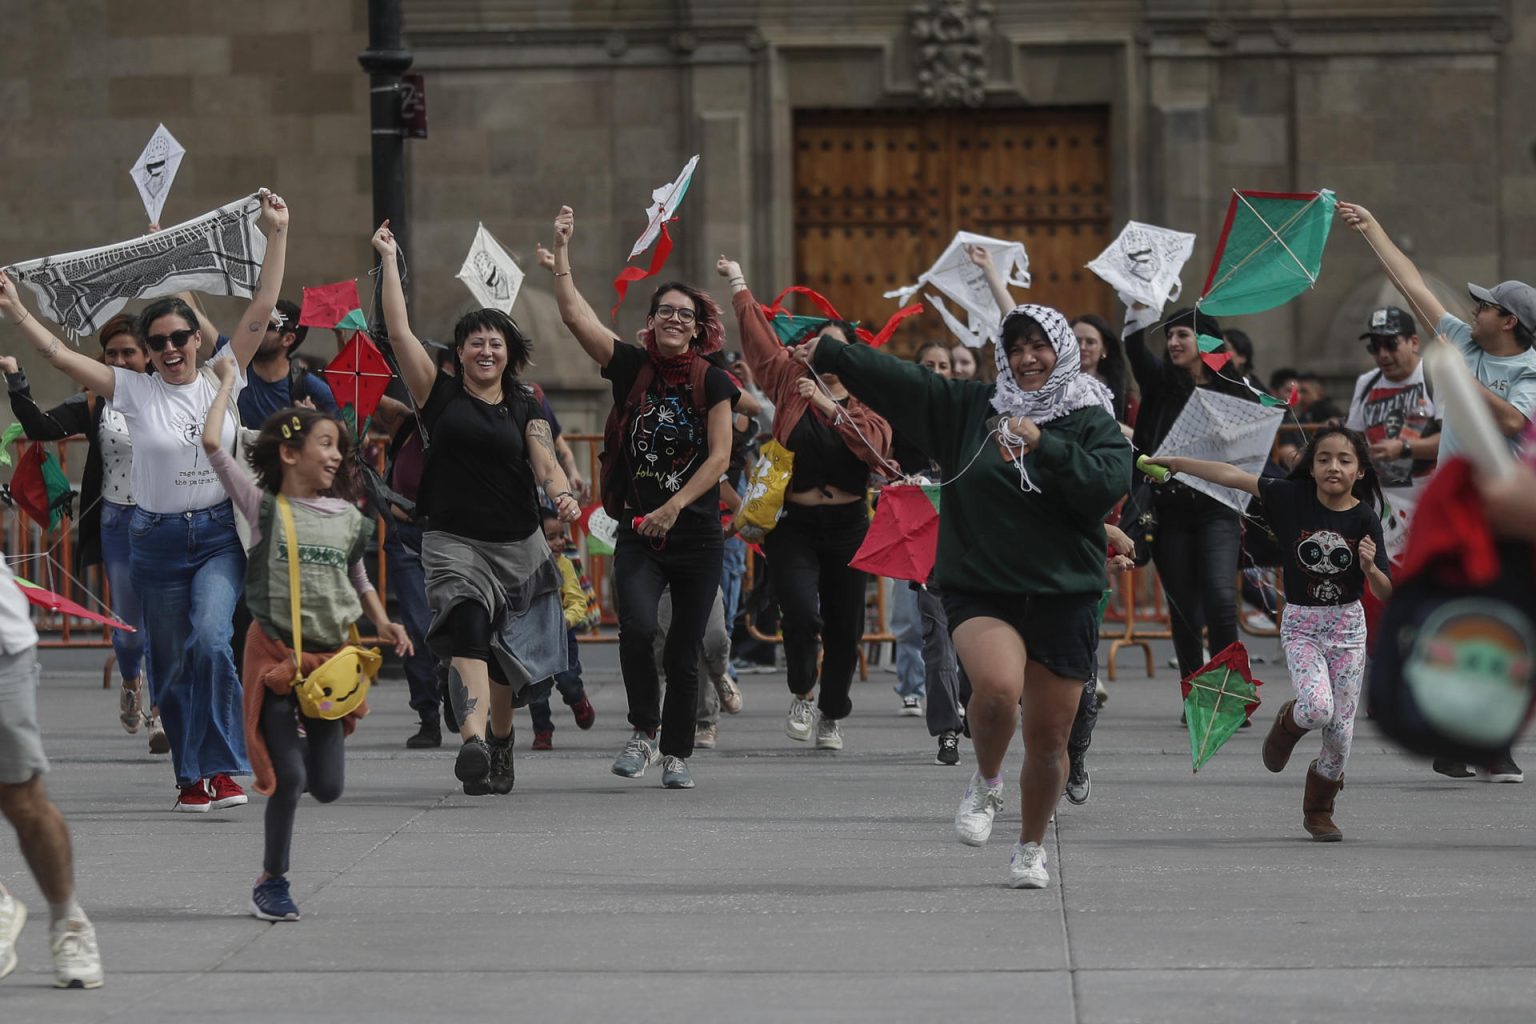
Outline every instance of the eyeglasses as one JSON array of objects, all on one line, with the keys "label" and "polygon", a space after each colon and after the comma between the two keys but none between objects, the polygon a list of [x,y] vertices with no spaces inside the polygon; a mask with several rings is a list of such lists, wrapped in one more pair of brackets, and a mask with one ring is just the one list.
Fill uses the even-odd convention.
[{"label": "eyeglasses", "polygon": [[692,324],[697,320],[697,313],[692,309],[675,307],[667,304],[663,304],[656,307],[653,316],[660,321],[675,318],[684,324]]},{"label": "eyeglasses", "polygon": [[1365,343],[1370,354],[1374,355],[1383,349],[1390,353],[1395,352],[1399,345],[1399,339],[1395,337],[1373,337]]},{"label": "eyeglasses", "polygon": [[1474,308],[1474,314],[1480,314],[1488,310],[1492,310],[1505,317],[1514,315],[1502,307],[1484,300],[1478,300]]},{"label": "eyeglasses", "polygon": [[198,332],[194,329],[184,329],[175,331],[167,335],[162,334],[150,335],[145,339],[148,346],[152,351],[163,352],[168,344],[178,349],[185,347],[193,335]]}]

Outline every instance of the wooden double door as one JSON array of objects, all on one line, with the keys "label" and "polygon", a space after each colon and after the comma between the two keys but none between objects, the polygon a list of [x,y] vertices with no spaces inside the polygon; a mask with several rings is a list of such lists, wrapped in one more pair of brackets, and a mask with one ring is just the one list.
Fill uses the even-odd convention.
[{"label": "wooden double door", "polygon": [[[1084,267],[1111,241],[1108,109],[1094,108],[909,111],[802,110],[795,115],[795,281],[821,292],[845,315],[878,328],[898,306],[883,294],[911,283],[936,260],[957,231],[964,230],[1024,242],[1034,285],[1018,297],[1058,308],[1069,317],[1092,311],[1115,317],[1113,292]],[[904,355],[929,338],[953,341],[935,312],[907,321],[891,344]]]}]

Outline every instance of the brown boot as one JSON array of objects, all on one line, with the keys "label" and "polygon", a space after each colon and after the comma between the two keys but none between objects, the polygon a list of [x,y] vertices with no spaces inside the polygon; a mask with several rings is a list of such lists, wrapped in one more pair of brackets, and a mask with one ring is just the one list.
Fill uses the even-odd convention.
[{"label": "brown boot", "polygon": [[1315,759],[1309,766],[1306,778],[1303,804],[1304,816],[1304,827],[1317,842],[1336,842],[1342,840],[1342,832],[1331,819],[1336,795],[1343,787],[1343,779],[1330,780],[1317,773]]},{"label": "brown boot", "polygon": [[1262,762],[1269,771],[1279,773],[1285,768],[1296,744],[1309,730],[1301,728],[1294,720],[1293,711],[1296,702],[1292,700],[1282,706],[1264,741],[1262,749]]}]

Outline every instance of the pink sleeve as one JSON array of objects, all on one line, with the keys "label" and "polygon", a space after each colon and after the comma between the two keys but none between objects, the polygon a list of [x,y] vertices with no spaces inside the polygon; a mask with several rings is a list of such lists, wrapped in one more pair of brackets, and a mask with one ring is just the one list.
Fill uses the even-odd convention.
[{"label": "pink sleeve", "polygon": [[352,564],[349,570],[349,578],[357,594],[361,596],[376,590],[369,577],[363,561],[359,559]]},{"label": "pink sleeve", "polygon": [[792,359],[789,349],[779,341],[778,336],[749,289],[744,289],[733,296],[733,305],[738,317],[744,356],[758,384],[776,406],[785,404],[786,396],[794,394],[794,382],[807,374],[806,369]]},{"label": "pink sleeve", "polygon": [[235,509],[246,521],[250,529],[250,542],[253,547],[261,538],[259,515],[263,493],[251,475],[222,446],[209,455],[209,459]]}]

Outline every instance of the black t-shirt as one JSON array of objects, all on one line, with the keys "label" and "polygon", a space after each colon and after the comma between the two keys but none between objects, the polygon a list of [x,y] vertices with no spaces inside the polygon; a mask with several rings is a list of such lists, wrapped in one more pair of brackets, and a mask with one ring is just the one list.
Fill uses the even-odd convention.
[{"label": "black t-shirt", "polygon": [[1375,564],[1390,576],[1390,569],[1379,516],[1364,501],[1345,511],[1332,511],[1317,500],[1315,484],[1310,480],[1260,478],[1259,485],[1266,515],[1275,533],[1282,554],[1284,588],[1287,604],[1310,606],[1339,606],[1360,600],[1365,584],[1364,574],[1358,562],[1357,551],[1360,540],[1368,536],[1376,543]]},{"label": "black t-shirt", "polygon": [[533,472],[529,462],[524,434],[529,421],[544,418],[531,391],[524,386],[494,406],[466,393],[460,378],[440,372],[420,413],[430,438],[418,498],[428,529],[489,542],[520,541],[542,527]]},{"label": "black t-shirt", "polygon": [[[739,393],[727,372],[711,365],[705,376],[705,409],[696,409],[689,384],[668,387],[658,374],[625,427],[624,453],[628,482],[624,503],[634,514],[645,514],[658,508],[683,488],[699,465],[708,458],[707,410],[726,400],[733,405]],[[626,401],[637,375],[650,356],[637,346],[616,342],[612,358],[601,374],[612,383],[614,401],[621,405]],[[718,525],[719,489],[712,486],[686,508],[679,520],[695,526]]]},{"label": "black t-shirt", "polygon": [[[868,485],[869,467],[851,452],[835,428],[825,421],[808,407],[791,432],[787,446],[794,454],[792,476],[789,486],[791,494],[833,486],[852,494],[862,494]],[[838,404],[846,406],[846,400]]]}]

